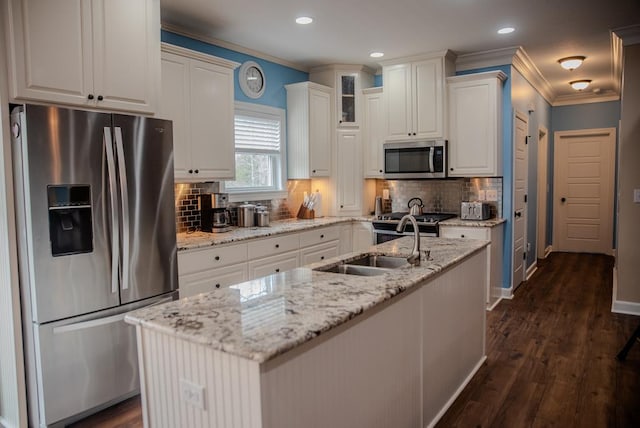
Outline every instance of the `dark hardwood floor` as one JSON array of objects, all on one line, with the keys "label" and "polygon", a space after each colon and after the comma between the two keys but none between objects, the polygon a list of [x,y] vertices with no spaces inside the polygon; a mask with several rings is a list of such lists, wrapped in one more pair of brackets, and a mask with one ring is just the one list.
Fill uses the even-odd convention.
[{"label": "dark hardwood floor", "polygon": [[[531,279],[519,287],[513,300],[503,300],[487,317],[487,361],[440,421],[436,427],[587,427],[640,427],[640,343],[633,346],[625,362],[619,362],[614,358],[640,322],[640,317],[611,314],[611,300],[613,259],[607,256],[586,254],[552,253],[540,266]],[[135,397],[77,423],[72,427],[142,427],[139,397]]]}]

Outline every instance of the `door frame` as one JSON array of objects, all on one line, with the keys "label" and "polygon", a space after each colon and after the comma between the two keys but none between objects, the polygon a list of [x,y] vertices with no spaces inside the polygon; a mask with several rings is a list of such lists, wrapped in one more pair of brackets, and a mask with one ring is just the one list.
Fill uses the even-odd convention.
[{"label": "door frame", "polygon": [[549,133],[546,127],[540,125],[538,129],[538,148],[537,159],[538,163],[537,172],[537,226],[536,253],[537,259],[545,259],[551,250],[551,247],[546,247],[548,198],[549,191],[548,184],[548,171],[549,167],[548,148],[548,137]]},{"label": "door frame", "polygon": [[[513,274],[516,265],[515,248],[516,239],[515,234],[515,218],[516,188],[515,184],[516,176],[516,138],[517,130],[516,121],[521,118],[526,124],[526,135],[529,135],[529,115],[516,109],[513,116],[513,129],[512,142],[513,146],[512,165],[512,207],[510,217],[512,224],[511,249],[512,251],[511,283],[513,293],[519,285],[527,279],[527,267],[526,258],[524,259],[522,273],[522,280],[516,284],[516,279]],[[527,254],[527,223],[528,217],[527,213],[528,201],[522,214],[524,223],[523,238],[523,251]],[[526,160],[525,163],[527,170],[525,174],[525,194],[528,194],[528,144],[525,143]]]},{"label": "door frame", "polygon": [[[558,233],[560,226],[558,213],[560,202],[557,191],[559,185],[558,170],[560,166],[557,152],[560,146],[559,143],[563,137],[572,137],[604,135],[609,139],[612,145],[611,161],[611,183],[615,192],[616,176],[615,165],[617,153],[616,151],[617,131],[615,127],[609,128],[595,128],[565,131],[558,131],[554,132],[554,173],[553,186],[554,190],[553,207],[553,231],[552,242],[558,249],[559,237]],[[612,191],[609,207],[612,215],[612,220],[608,232],[610,248],[607,254],[614,255],[613,244],[613,231],[615,219],[614,216],[615,196]]]}]

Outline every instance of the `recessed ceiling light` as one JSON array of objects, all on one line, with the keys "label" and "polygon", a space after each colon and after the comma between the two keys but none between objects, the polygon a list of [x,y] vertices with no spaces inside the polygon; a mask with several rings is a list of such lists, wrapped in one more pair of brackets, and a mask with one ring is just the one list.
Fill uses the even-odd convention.
[{"label": "recessed ceiling light", "polygon": [[384,53],[382,52],[372,52],[371,54],[370,52],[370,57],[375,58],[379,58],[384,56]]},{"label": "recessed ceiling light", "polygon": [[515,31],[515,28],[511,27],[506,27],[502,28],[497,31],[499,35],[500,34],[507,34],[511,33]]},{"label": "recessed ceiling light", "polygon": [[305,16],[300,17],[296,18],[295,22],[302,25],[306,25],[311,23],[313,22],[313,18]]},{"label": "recessed ceiling light", "polygon": [[575,91],[576,90],[580,91],[585,89],[589,86],[592,81],[590,80],[585,79],[583,80],[578,80],[569,82],[569,83]]},{"label": "recessed ceiling light", "polygon": [[562,58],[558,60],[558,63],[564,68],[571,71],[581,66],[586,57],[584,56],[572,56],[570,57]]}]

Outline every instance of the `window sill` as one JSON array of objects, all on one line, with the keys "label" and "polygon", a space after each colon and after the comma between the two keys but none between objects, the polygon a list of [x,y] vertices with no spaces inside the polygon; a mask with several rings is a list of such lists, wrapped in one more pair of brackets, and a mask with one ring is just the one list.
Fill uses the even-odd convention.
[{"label": "window sill", "polygon": [[236,192],[234,193],[228,192],[229,196],[229,202],[238,202],[253,201],[262,200],[285,199],[289,196],[287,191],[267,191],[265,192]]}]

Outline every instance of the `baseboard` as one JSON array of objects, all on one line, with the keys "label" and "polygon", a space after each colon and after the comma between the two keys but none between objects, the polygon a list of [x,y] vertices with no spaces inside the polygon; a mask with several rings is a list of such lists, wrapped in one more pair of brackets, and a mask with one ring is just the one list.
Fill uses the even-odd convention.
[{"label": "baseboard", "polygon": [[632,315],[640,316],[640,303],[623,301],[614,300],[612,304],[612,312],[616,313]]},{"label": "baseboard", "polygon": [[488,311],[492,311],[501,301],[504,298],[502,297],[498,298],[491,306],[487,306],[486,310]]},{"label": "baseboard", "polygon": [[447,402],[427,426],[429,428],[434,427],[441,418],[455,401],[460,394],[468,384],[487,359],[485,354],[479,361],[467,377]]},{"label": "baseboard", "polygon": [[532,275],[534,274],[537,269],[537,261],[533,261],[535,262],[530,266],[527,268],[526,275],[526,279],[524,280],[529,280]]},{"label": "baseboard", "polygon": [[510,288],[502,288],[501,291],[502,295],[501,296],[502,299],[509,299],[509,300],[513,299],[513,287],[508,287]]},{"label": "baseboard", "polygon": [[551,245],[550,245],[546,247],[544,253],[544,258],[547,258],[549,254],[553,251],[553,249]]}]

